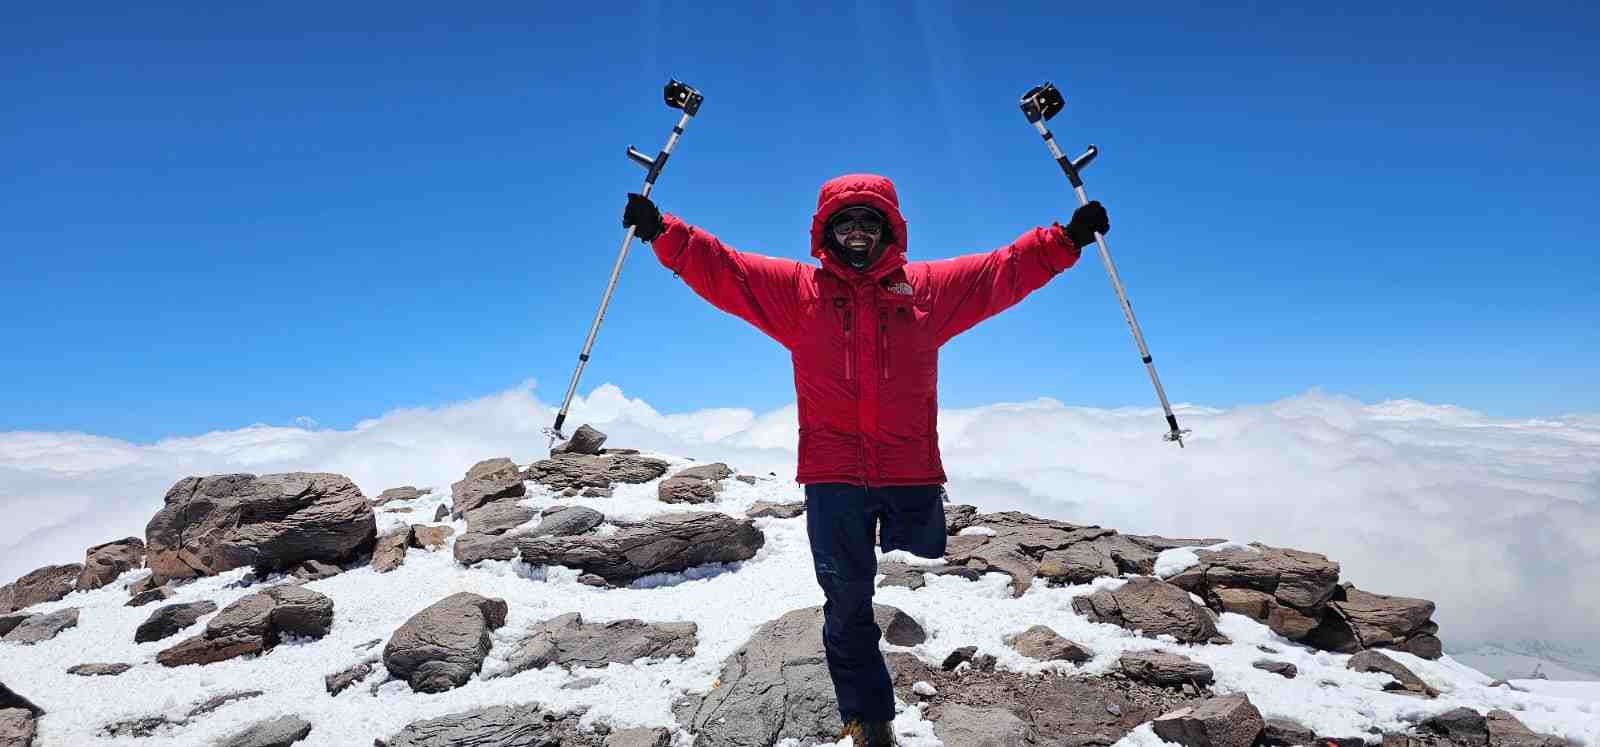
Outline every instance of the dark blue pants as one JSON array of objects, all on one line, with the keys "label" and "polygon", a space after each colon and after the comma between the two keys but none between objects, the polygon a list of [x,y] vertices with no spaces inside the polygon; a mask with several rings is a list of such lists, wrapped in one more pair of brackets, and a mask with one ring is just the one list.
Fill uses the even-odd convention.
[{"label": "dark blue pants", "polygon": [[870,487],[833,483],[817,483],[805,485],[807,530],[817,579],[825,595],[823,638],[827,663],[838,701],[841,720],[885,721],[894,719],[894,697],[889,674],[879,647],[881,632],[874,620],[872,601],[877,562],[873,548],[875,532],[883,552],[902,549],[922,557],[941,558],[947,545],[943,509],[944,491],[941,485]]}]

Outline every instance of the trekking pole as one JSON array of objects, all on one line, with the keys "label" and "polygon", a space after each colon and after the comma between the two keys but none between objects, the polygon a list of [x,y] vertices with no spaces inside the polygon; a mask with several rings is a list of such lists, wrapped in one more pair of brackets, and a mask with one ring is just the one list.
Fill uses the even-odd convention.
[{"label": "trekking pole", "polygon": [[[1087,151],[1076,159],[1069,158],[1062,153],[1045,123],[1064,108],[1064,100],[1060,92],[1049,81],[1030,90],[1021,97],[1020,106],[1026,118],[1038,131],[1074,189],[1080,205],[1087,205],[1089,201],[1079,172],[1088,166],[1099,153],[1095,145],[1089,145]],[[1154,366],[1144,339],[1102,234],[1096,230],[1094,236],[1098,249],[1140,354],[1164,411],[1169,430],[1163,438],[1177,443],[1182,449],[1184,437],[1192,431],[1180,429]]]},{"label": "trekking pole", "polygon": [[[642,190],[642,196],[648,197],[690,118],[696,115],[703,101],[703,95],[691,86],[674,79],[664,86],[663,94],[666,105],[684,112],[673,128],[665,146],[655,157],[648,156],[630,145],[627,150],[628,157],[648,171]],[[542,431],[550,438],[552,448],[558,439],[565,440],[562,428],[582,374],[589,359],[597,334],[614,291],[631,243],[635,235],[635,227],[629,226],[626,231],[600,304],[592,322],[559,412],[553,426]]]}]

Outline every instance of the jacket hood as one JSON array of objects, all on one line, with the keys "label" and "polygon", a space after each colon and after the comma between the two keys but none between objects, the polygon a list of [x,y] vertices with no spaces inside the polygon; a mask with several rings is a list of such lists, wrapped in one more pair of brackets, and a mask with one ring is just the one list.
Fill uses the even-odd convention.
[{"label": "jacket hood", "polygon": [[[827,269],[841,277],[862,276],[877,279],[906,264],[907,225],[900,211],[897,193],[893,184],[887,177],[871,174],[850,174],[833,178],[824,183],[819,191],[818,204],[811,226],[811,253],[820,260]],[[858,271],[840,262],[825,247],[827,220],[841,209],[854,205],[867,205],[879,210],[886,216],[894,239],[884,250],[877,261],[866,269]]]}]

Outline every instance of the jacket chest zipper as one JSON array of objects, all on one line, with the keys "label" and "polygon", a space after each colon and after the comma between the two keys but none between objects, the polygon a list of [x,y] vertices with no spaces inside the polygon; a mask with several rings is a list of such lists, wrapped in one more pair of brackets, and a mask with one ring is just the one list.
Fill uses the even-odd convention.
[{"label": "jacket chest zipper", "polygon": [[883,380],[888,380],[890,376],[889,349],[887,319],[887,311],[879,309],[879,316],[880,323],[878,336],[879,340],[879,362]]},{"label": "jacket chest zipper", "polygon": [[854,350],[852,328],[852,310],[847,306],[844,310],[845,363],[845,381],[853,380],[853,364]]}]

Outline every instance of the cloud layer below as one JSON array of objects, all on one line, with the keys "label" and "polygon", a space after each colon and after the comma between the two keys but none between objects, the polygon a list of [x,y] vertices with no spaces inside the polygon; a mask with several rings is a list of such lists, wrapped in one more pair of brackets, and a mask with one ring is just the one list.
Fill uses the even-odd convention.
[{"label": "cloud layer below", "polygon": [[[1488,640],[1537,638],[1581,644],[1600,608],[1600,485],[1600,415],[1528,420],[1497,419],[1452,406],[1399,401],[1372,404],[1314,391],[1283,401],[1224,410],[1182,406],[1179,419],[1195,432],[1183,450],[1158,438],[1165,428],[1158,409],[1079,409],[1049,399],[942,411],[941,442],[953,500],[992,510],[1012,509],[1132,532],[1259,541],[1324,553],[1343,564],[1344,578],[1372,591],[1434,599],[1446,644],[1457,648]],[[543,457],[552,410],[528,383],[503,393],[445,406],[396,410],[347,430],[260,426],[141,444],[80,433],[0,432],[0,583],[46,563],[80,562],[87,546],[142,532],[170,485],[184,476],[232,472],[328,471],[349,475],[368,495],[405,483],[445,490],[479,459],[506,455],[521,465]],[[607,384],[575,402],[569,422],[596,424],[611,435],[611,444],[729,463],[744,471],[794,475],[796,415],[793,405],[767,413],[731,408],[667,415]]]}]

